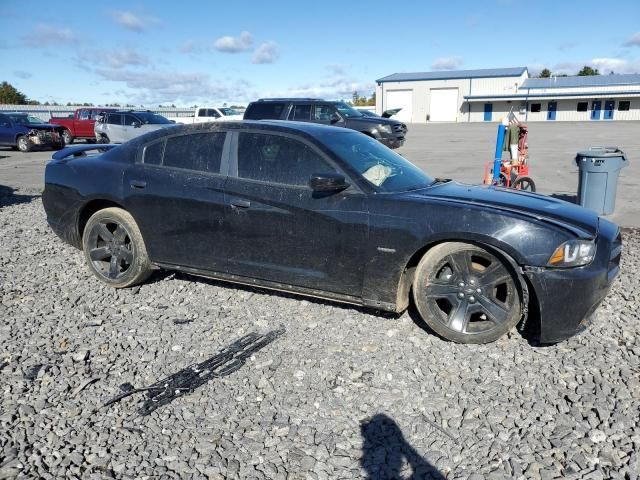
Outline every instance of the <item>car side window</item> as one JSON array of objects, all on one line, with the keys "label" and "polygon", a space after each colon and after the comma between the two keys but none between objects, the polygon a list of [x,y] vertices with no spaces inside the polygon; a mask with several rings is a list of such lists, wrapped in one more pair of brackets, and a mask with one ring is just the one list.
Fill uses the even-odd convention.
[{"label": "car side window", "polygon": [[177,136],[167,138],[163,158],[163,165],[165,166],[211,173],[219,173],[221,164],[223,148],[226,136],[226,132],[216,132],[214,133],[201,133]]},{"label": "car side window", "polygon": [[153,165],[159,165],[162,163],[163,151],[164,153],[165,140],[163,139],[146,146],[144,149],[143,158],[143,163]]},{"label": "car side window", "polygon": [[132,115],[127,114],[125,115],[124,116],[124,125],[127,126],[133,126],[134,123],[137,123],[139,126],[141,123],[136,117]]},{"label": "car side window", "polygon": [[107,123],[112,125],[116,125],[121,126],[122,124],[122,115],[120,114],[109,114],[107,119]]},{"label": "car side window", "polygon": [[80,110],[79,115],[79,120],[89,120],[90,118],[90,111],[86,109],[82,109],[84,110]]},{"label": "car side window", "polygon": [[238,176],[242,178],[280,184],[296,186],[307,186],[311,175],[315,173],[336,173],[335,169],[326,162],[323,157],[306,144],[293,138],[279,135],[240,132],[238,142]]},{"label": "car side window", "polygon": [[325,121],[330,121],[333,113],[335,112],[332,106],[326,105],[315,105],[314,114],[314,120]]},{"label": "car side window", "polygon": [[307,104],[300,105],[294,105],[290,112],[289,116],[289,120],[306,121],[310,121],[311,111],[311,105]]},{"label": "car side window", "polygon": [[201,117],[206,117],[207,115],[207,109],[201,108],[200,110],[199,108],[198,115],[196,116]]}]

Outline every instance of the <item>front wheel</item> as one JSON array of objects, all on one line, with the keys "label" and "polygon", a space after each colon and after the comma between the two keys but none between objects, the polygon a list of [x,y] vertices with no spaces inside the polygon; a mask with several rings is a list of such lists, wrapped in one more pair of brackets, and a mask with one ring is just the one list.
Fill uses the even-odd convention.
[{"label": "front wheel", "polygon": [[535,182],[531,178],[527,176],[520,176],[522,177],[517,177],[512,186],[513,188],[526,191],[535,192],[536,190]]},{"label": "front wheel", "polygon": [[83,232],[83,249],[86,261],[93,274],[104,283],[115,288],[126,288],[142,282],[151,274],[151,265],[141,233],[133,217],[125,210],[118,208],[106,208],[93,214],[88,221]]},{"label": "front wheel", "polygon": [[23,135],[17,138],[17,146],[18,150],[24,153],[30,152],[33,148],[34,144],[33,143],[27,136]]},{"label": "front wheel", "polygon": [[73,144],[74,138],[71,134],[69,130],[65,129],[63,133],[62,132],[62,137],[66,145],[70,145]]},{"label": "front wheel", "polygon": [[416,270],[413,287],[413,293],[416,306],[421,317],[430,328],[442,337],[455,342],[481,344],[495,341],[514,327],[520,320],[522,313],[522,305],[516,277],[506,262],[490,251],[472,244],[453,242],[440,244],[429,250],[421,260]]}]

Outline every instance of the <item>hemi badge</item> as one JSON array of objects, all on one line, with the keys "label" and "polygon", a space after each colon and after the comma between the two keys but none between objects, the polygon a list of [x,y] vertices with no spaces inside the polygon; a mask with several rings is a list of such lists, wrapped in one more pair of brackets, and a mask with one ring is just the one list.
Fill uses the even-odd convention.
[{"label": "hemi badge", "polygon": [[395,253],[396,251],[396,249],[389,248],[383,247],[377,247],[377,249],[379,252],[390,253]]}]

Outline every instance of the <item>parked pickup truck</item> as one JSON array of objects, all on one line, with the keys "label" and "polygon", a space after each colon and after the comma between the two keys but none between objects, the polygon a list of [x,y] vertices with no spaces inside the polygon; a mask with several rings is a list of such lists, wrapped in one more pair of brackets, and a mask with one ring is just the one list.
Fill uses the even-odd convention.
[{"label": "parked pickup truck", "polygon": [[185,117],[179,117],[171,118],[178,123],[187,124],[202,123],[233,120],[242,120],[244,115],[230,108],[224,107],[220,108],[210,107],[203,107],[194,109],[193,116]]},{"label": "parked pickup truck", "polygon": [[73,115],[68,117],[52,117],[48,123],[59,125],[64,127],[63,136],[66,145],[72,144],[75,139],[85,139],[90,142],[95,142],[94,127],[96,119],[101,113],[117,110],[113,108],[91,107],[76,109]]}]

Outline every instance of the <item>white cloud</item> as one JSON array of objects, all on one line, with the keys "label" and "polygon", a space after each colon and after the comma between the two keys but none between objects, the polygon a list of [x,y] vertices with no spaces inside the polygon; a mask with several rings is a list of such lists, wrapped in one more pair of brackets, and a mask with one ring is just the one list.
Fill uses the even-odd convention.
[{"label": "white cloud", "polygon": [[146,56],[132,49],[108,50],[99,49],[85,50],[78,56],[78,60],[83,68],[87,65],[95,65],[117,69],[123,68],[129,66],[145,66],[150,64],[150,59]]},{"label": "white cloud", "polygon": [[13,72],[16,77],[23,79],[28,79],[32,77],[32,74],[29,72],[21,70],[16,70]]},{"label": "white cloud", "polygon": [[257,64],[269,64],[274,62],[278,56],[278,52],[276,42],[269,41],[261,44],[255,51],[252,58],[252,63]]},{"label": "white cloud", "polygon": [[636,33],[629,37],[625,43],[624,42],[624,46],[630,47],[632,46],[636,46],[640,47],[640,32],[636,32]]},{"label": "white cloud", "polygon": [[218,38],[214,43],[214,48],[219,51],[229,53],[238,53],[250,49],[253,42],[252,35],[246,31],[242,31],[238,37],[226,36]]},{"label": "white cloud", "polygon": [[176,73],[171,71],[118,69],[101,68],[94,70],[96,74],[106,80],[122,84],[132,91],[126,95],[131,103],[140,104],[157,104],[164,103],[187,104],[198,103],[207,104],[220,101],[245,101],[249,100],[247,92],[249,86],[248,82],[241,80],[212,81],[208,74],[199,72],[189,73]]},{"label": "white cloud", "polygon": [[558,74],[575,75],[585,66],[590,66],[598,69],[601,74],[609,74],[611,71],[617,74],[636,73],[640,72],[640,62],[636,60],[632,61],[619,57],[600,57],[582,61],[568,61],[559,63],[550,68],[553,73]]},{"label": "white cloud", "polygon": [[437,59],[432,63],[431,68],[434,70],[454,70],[460,68],[463,63],[462,57],[443,57]]},{"label": "white cloud", "polygon": [[115,11],[110,14],[117,23],[124,28],[132,31],[140,33],[146,30],[152,25],[160,23],[157,19],[151,16],[136,14],[130,11]]},{"label": "white cloud", "polygon": [[22,43],[26,46],[34,48],[43,48],[61,44],[70,43],[77,39],[72,30],[67,28],[61,28],[50,25],[40,24],[33,31],[22,36]]},{"label": "white cloud", "polygon": [[628,61],[620,58],[594,58],[591,62],[593,66],[599,70],[601,74],[607,74],[612,71],[616,73],[631,73],[628,71],[632,68]]}]

